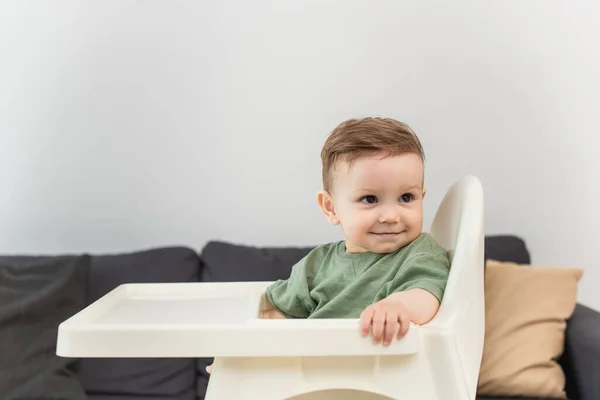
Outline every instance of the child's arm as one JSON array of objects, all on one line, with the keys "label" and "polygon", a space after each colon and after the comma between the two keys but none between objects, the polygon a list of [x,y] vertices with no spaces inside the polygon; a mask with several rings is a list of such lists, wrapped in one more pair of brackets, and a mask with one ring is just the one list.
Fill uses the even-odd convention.
[{"label": "child's arm", "polygon": [[404,262],[394,278],[387,286],[387,297],[366,308],[361,315],[360,328],[363,335],[367,336],[371,332],[374,342],[389,345],[395,336],[399,339],[407,333],[411,321],[418,325],[422,325],[431,321],[438,312],[450,272],[450,261],[446,251],[434,243],[431,249],[417,253]]},{"label": "child's arm", "polygon": [[285,319],[285,316],[275,308],[275,306],[271,303],[266,295],[263,295],[258,316],[261,319]]},{"label": "child's arm", "polygon": [[401,303],[407,310],[411,321],[418,325],[422,325],[431,321],[438,311],[440,304],[439,300],[432,294],[424,289],[415,288],[391,294],[387,299]]},{"label": "child's arm", "polygon": [[261,301],[259,316],[261,318],[307,318],[316,306],[315,302],[310,295],[310,281],[315,272],[309,271],[315,267],[311,259],[311,252],[305,257],[293,266],[290,275],[289,279],[279,279],[267,287]]},{"label": "child's arm", "polygon": [[392,294],[380,301],[371,305],[364,310],[360,317],[360,325],[361,333],[365,336],[372,334],[374,343],[378,344],[382,342],[387,347],[396,336],[400,339],[408,332],[411,321],[419,325],[427,323],[434,317],[438,310],[440,304],[438,299],[429,292],[423,289],[414,288]]}]

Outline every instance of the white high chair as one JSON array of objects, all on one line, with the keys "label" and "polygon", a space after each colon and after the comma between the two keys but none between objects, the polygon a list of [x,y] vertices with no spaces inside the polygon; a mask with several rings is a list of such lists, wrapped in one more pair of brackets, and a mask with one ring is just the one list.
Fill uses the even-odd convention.
[{"label": "white high chair", "polygon": [[215,357],[206,400],[260,399],[265,400],[338,399],[475,400],[484,336],[484,271],[483,194],[481,184],[475,177],[466,176],[449,189],[434,218],[430,232],[451,255],[451,269],[444,297],[439,311],[432,321],[422,326],[412,326],[405,337],[385,348],[360,335],[358,319],[261,320],[257,317],[264,291],[271,282],[130,284],[122,285],[61,324],[58,331],[57,355],[67,357]]}]

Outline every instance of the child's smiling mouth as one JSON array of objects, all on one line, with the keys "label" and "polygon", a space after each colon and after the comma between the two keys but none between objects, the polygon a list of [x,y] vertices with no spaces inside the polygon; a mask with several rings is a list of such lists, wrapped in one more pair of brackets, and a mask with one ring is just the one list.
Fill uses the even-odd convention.
[{"label": "child's smiling mouth", "polygon": [[389,238],[399,235],[402,232],[370,232],[373,234],[380,237]]}]

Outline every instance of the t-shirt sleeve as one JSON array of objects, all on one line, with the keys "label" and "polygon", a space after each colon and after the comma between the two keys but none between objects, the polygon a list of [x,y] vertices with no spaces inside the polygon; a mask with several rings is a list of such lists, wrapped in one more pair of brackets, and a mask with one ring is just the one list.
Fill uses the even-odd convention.
[{"label": "t-shirt sleeve", "polygon": [[287,318],[307,318],[315,307],[315,303],[310,296],[309,284],[308,280],[306,262],[306,257],[293,266],[290,277],[285,280],[279,280],[270,285],[266,291],[267,297],[274,307],[279,311]]},{"label": "t-shirt sleeve", "polygon": [[441,303],[450,271],[450,263],[448,257],[438,253],[424,253],[416,254],[404,263],[399,270],[394,279],[390,288],[389,294],[410,289],[419,288],[432,293]]}]

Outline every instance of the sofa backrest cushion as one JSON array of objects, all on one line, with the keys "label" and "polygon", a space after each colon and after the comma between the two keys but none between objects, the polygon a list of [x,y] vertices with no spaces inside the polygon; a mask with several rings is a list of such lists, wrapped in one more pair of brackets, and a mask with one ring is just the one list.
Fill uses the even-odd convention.
[{"label": "sofa backrest cushion", "polygon": [[[248,281],[269,281],[289,278],[292,266],[312,250],[315,246],[297,247],[261,247],[242,245],[218,241],[210,241],[202,250],[201,257],[204,264],[201,274],[201,280],[209,282]],[[530,256],[523,240],[515,236],[505,235],[485,236],[485,258],[489,259],[526,264],[530,263]]]},{"label": "sofa backrest cushion", "polygon": [[498,261],[511,262],[523,265],[530,264],[531,261],[529,252],[523,239],[516,236],[508,235],[489,235],[485,237],[485,258]]},{"label": "sofa backrest cushion", "polygon": [[[313,247],[273,247],[263,248],[252,246],[240,245],[219,241],[210,241],[203,249],[201,255],[203,265],[200,278],[204,282],[257,281],[272,281],[289,277],[292,266],[311,251]],[[212,362],[211,358],[197,359],[198,378],[197,385],[197,397],[203,399],[205,395],[209,377],[205,369]]]},{"label": "sofa backrest cushion", "polygon": [[279,279],[285,279],[289,276],[292,266],[311,251],[314,247],[259,247],[240,245],[217,241],[210,241],[203,249],[201,255],[204,264],[200,280],[211,282],[244,281],[269,281]]},{"label": "sofa backrest cushion", "polygon": [[57,331],[59,324],[85,307],[85,286],[91,258],[86,255],[76,256],[48,257],[0,257],[0,399],[30,399],[51,397],[72,400],[87,399],[84,390],[76,376],[76,360],[57,357],[56,352]]},{"label": "sofa backrest cushion", "polygon": [[[146,398],[159,399],[194,399],[196,379],[194,359],[98,359],[82,359],[79,364],[79,379],[92,399],[117,398],[121,400]],[[182,247],[169,247],[124,254],[102,255],[92,255],[88,284],[88,304],[92,303],[121,284],[130,283],[179,282],[194,282],[198,280],[201,265],[199,257],[194,250]]]}]

